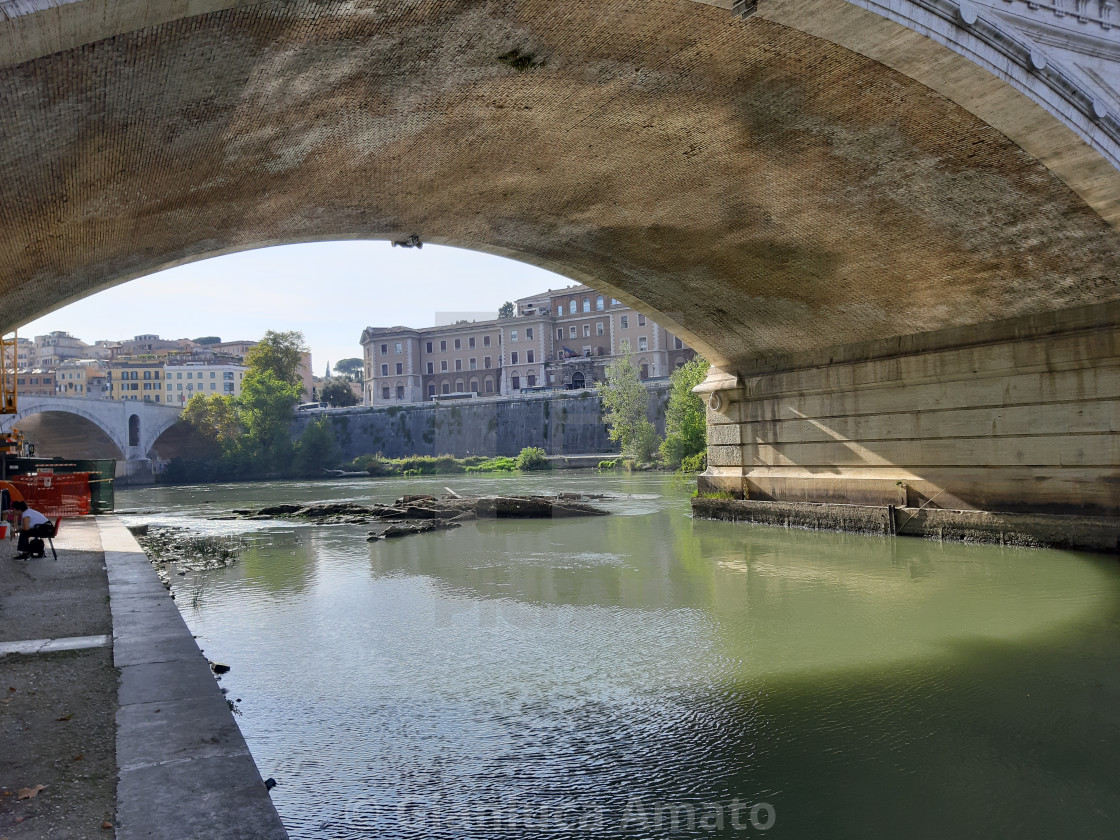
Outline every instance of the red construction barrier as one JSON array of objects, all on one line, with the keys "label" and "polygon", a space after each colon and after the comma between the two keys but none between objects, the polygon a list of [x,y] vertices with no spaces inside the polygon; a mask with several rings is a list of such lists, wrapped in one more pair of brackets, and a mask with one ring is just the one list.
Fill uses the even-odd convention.
[{"label": "red construction barrier", "polygon": [[35,474],[16,477],[10,479],[29,506],[49,518],[67,517],[88,515],[90,510],[90,496],[89,473],[84,472],[57,474],[46,472],[40,472]]}]

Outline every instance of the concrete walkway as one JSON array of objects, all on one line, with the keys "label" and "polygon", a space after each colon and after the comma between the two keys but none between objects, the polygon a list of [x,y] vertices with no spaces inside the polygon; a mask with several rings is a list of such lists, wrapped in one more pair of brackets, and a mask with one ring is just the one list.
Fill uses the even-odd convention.
[{"label": "concrete walkway", "polygon": [[[16,562],[14,544],[0,546],[0,838],[94,837],[199,839],[216,837],[251,840],[287,837],[228,705],[180,614],[131,534],[113,516],[66,520],[55,543],[60,557]],[[33,797],[19,798],[20,792],[44,785]]]}]

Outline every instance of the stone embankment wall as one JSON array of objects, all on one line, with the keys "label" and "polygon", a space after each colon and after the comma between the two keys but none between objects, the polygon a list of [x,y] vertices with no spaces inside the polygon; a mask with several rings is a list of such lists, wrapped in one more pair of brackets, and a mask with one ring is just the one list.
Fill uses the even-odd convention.
[{"label": "stone embankment wall", "polygon": [[[389,457],[448,454],[456,455],[515,456],[526,446],[542,447],[550,455],[617,452],[617,446],[608,439],[600,397],[591,390],[550,396],[432,402],[379,408],[357,407],[351,409],[304,412],[295,420],[294,433],[298,436],[310,421],[324,416],[330,422],[344,459],[380,452]],[[668,389],[665,384],[650,387],[649,417],[663,435]]]}]

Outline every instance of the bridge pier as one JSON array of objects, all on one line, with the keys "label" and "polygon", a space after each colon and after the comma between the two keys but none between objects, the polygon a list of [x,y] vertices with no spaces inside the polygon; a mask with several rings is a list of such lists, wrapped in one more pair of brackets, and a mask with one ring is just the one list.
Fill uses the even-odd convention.
[{"label": "bridge pier", "polygon": [[[1045,314],[847,346],[796,356],[755,360],[735,375],[715,369],[696,390],[708,401],[708,469],[699,479],[698,515],[813,527],[912,533],[1116,551],[1120,534],[1120,335],[1120,301]],[[709,498],[714,494],[734,496],[737,502]]]}]

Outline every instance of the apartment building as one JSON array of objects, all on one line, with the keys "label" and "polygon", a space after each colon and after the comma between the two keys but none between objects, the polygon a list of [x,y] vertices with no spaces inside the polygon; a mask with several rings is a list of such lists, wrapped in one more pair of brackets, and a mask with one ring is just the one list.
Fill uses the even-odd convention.
[{"label": "apartment building", "polygon": [[589,387],[605,378],[605,369],[615,357],[629,349],[643,379],[663,378],[696,354],[679,339],[638,312],[583,285],[550,291],[515,301],[514,317],[426,328],[368,327],[362,335],[365,371],[362,402],[372,406],[446,398],[508,395],[541,388],[573,389]]},{"label": "apartment building", "polygon": [[162,358],[154,356],[131,358],[119,358],[108,363],[106,367],[106,382],[109,398],[115,400],[129,400],[161,403],[165,402],[163,389],[165,364]]},{"label": "apartment building", "polygon": [[21,396],[31,396],[52,397],[56,395],[55,372],[36,368],[35,369],[19,370],[16,375],[17,393]]},{"label": "apartment building", "polygon": [[185,405],[194,394],[219,395],[236,397],[241,395],[242,383],[246,368],[241,364],[217,361],[209,362],[185,361],[176,363],[171,362],[164,366],[164,402],[173,405]]},{"label": "apartment building", "polygon": [[69,361],[59,366],[55,372],[56,386],[56,395],[60,397],[94,399],[109,398],[107,373],[98,360]]},{"label": "apartment building", "polygon": [[54,370],[66,361],[89,358],[89,345],[77,338],[64,331],[54,331],[46,335],[36,336],[29,360],[31,366],[46,370]]}]

